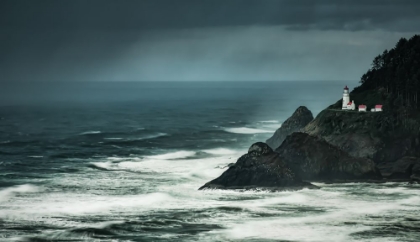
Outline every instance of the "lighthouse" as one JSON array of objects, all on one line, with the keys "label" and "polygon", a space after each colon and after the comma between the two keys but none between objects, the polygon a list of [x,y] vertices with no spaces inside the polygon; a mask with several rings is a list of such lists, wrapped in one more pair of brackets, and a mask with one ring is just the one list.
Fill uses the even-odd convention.
[{"label": "lighthouse", "polygon": [[346,110],[348,109],[348,105],[350,102],[349,88],[346,85],[343,92],[343,98],[342,107],[343,111],[344,109]]}]

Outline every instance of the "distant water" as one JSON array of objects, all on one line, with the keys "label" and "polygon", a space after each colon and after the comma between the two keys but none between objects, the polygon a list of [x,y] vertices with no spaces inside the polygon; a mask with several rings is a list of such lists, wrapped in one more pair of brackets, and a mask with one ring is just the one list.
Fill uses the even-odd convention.
[{"label": "distant water", "polygon": [[197,191],[200,186],[221,174],[229,163],[235,162],[253,142],[266,140],[299,105],[306,105],[315,115],[328,105],[340,99],[343,86],[352,83],[332,82],[220,82],[210,83],[178,82],[174,83],[107,83],[36,85],[21,90],[22,87],[8,87],[1,91],[0,122],[0,241],[270,241],[420,241],[420,208],[419,185],[391,183],[385,184],[344,184],[336,185],[318,184],[323,189],[292,192],[269,193],[262,191]]}]

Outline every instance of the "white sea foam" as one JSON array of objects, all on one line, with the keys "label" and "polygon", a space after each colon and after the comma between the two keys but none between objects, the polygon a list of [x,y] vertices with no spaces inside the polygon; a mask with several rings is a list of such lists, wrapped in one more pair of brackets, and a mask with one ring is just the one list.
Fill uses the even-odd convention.
[{"label": "white sea foam", "polygon": [[0,203],[4,201],[6,201],[12,197],[17,194],[24,193],[34,193],[39,191],[40,189],[37,187],[33,185],[27,184],[23,185],[20,185],[6,188],[2,190],[0,190]]},{"label": "white sea foam", "polygon": [[113,167],[113,163],[109,161],[107,162],[91,162],[91,164],[97,167],[102,169],[111,170]]},{"label": "white sea foam", "polygon": [[[234,160],[246,151],[219,148],[202,151],[216,156],[199,159],[185,159],[192,157],[171,152],[163,155],[170,155],[163,159],[158,159],[154,156],[142,157],[121,157],[97,158],[98,162],[93,162],[99,167],[116,172],[97,172],[92,183],[92,177],[73,173],[57,177],[51,187],[58,185],[72,187],[81,186],[77,190],[68,192],[45,192],[35,196],[23,193],[18,196],[11,196],[6,206],[2,203],[1,218],[24,221],[67,227],[93,227],[102,228],[120,221],[112,222],[125,216],[132,218],[139,214],[152,217],[158,215],[160,219],[165,220],[166,213],[169,219],[180,211],[185,212],[185,219],[189,219],[188,214],[205,211],[205,216],[194,216],[195,223],[204,224],[218,224],[224,228],[197,234],[197,240],[204,241],[260,240],[321,241],[380,241],[373,238],[362,239],[353,233],[371,230],[394,221],[386,221],[376,217],[395,218],[395,223],[404,214],[414,217],[419,215],[420,200],[417,195],[417,187],[403,186],[390,187],[380,184],[369,186],[365,184],[317,184],[323,189],[275,193],[250,191],[214,190],[200,191],[196,190],[203,184],[219,176],[223,171],[214,167],[236,161]],[[92,215],[104,216],[109,222],[99,223],[82,219]],[[368,195],[355,195],[354,191],[362,190]],[[141,171],[140,173],[124,172],[117,172],[117,170],[134,171]],[[382,238],[382,241],[396,241],[397,239]],[[111,195],[106,192],[124,195]]]},{"label": "white sea foam", "polygon": [[173,152],[164,154],[149,156],[144,157],[150,159],[165,160],[169,160],[186,158],[194,156],[197,153],[193,151],[175,151],[177,152]]},{"label": "white sea foam", "polygon": [[99,134],[102,132],[100,131],[88,131],[80,133],[80,135],[86,135]]},{"label": "white sea foam", "polygon": [[[127,215],[140,214],[153,217],[155,213],[171,215],[171,211],[183,211],[206,210],[206,216],[202,218],[197,217],[196,222],[202,224],[219,224],[226,228],[198,234],[198,241],[223,241],[257,239],[303,241],[380,241],[373,239],[362,239],[351,234],[371,230],[382,222],[370,218],[370,216],[382,215],[386,216],[405,212],[418,214],[417,210],[419,202],[413,198],[391,202],[378,200],[371,200],[348,193],[352,186],[344,185],[336,185],[332,186],[319,183],[323,188],[319,190],[305,190],[294,192],[282,192],[278,193],[247,191],[242,192],[234,191],[197,191],[197,188],[210,179],[206,175],[200,176],[206,172],[212,177],[220,176],[220,171],[216,174],[211,174],[215,163],[226,161],[224,156],[204,159],[188,160],[147,160],[143,162],[134,162],[130,165],[111,162],[107,163],[127,168],[136,164],[144,169],[150,169],[172,171],[168,175],[160,174],[167,182],[153,184],[158,192],[135,195],[100,195],[85,193],[61,193],[45,194],[41,197],[32,199],[30,203],[17,200],[12,207],[4,209],[0,213],[12,219],[21,219],[37,221],[42,220],[44,224],[49,224],[76,227],[89,227],[102,228],[121,221],[114,221],[116,213],[119,217]],[[110,216],[110,222],[98,223],[90,221],[55,219],[69,215],[70,217],[92,215]],[[103,181],[116,183],[112,186],[122,190],[122,184],[131,182],[131,186],[144,186],[130,179],[114,179],[110,178],[106,180],[96,179],[92,186],[106,187]],[[218,211],[219,207],[238,209],[238,212],[232,212],[226,213],[222,210]],[[184,180],[182,174],[187,175],[196,174],[192,180]],[[414,206],[412,210],[406,211],[408,205]],[[395,238],[391,239],[383,238],[383,241],[395,241]],[[313,213],[311,209],[319,210],[324,212]],[[365,188],[367,193],[372,192],[372,188]],[[416,191],[411,190],[411,195],[415,195]],[[310,210],[299,212],[306,208]],[[266,214],[270,216],[259,216]]]},{"label": "white sea foam", "polygon": [[16,204],[20,207],[19,211],[13,210],[5,210],[0,213],[0,215],[7,216],[24,216],[28,218],[35,216],[75,215],[94,214],[106,214],[117,210],[123,212],[130,211],[134,209],[138,211],[159,208],[162,203],[170,202],[173,198],[169,195],[164,193],[153,193],[138,195],[110,196],[81,194],[68,194],[56,193],[54,194],[50,194],[42,199],[33,199],[31,203],[26,205],[22,204]]},{"label": "white sea foam", "polygon": [[169,135],[165,133],[158,133],[156,134],[146,135],[141,137],[135,138],[128,138],[112,137],[104,138],[104,140],[120,140],[124,142],[125,141],[138,141],[142,140],[153,139]]},{"label": "white sea foam", "polygon": [[227,132],[239,134],[250,134],[267,133],[272,133],[272,131],[270,130],[260,129],[244,127],[239,127],[241,128],[229,128],[223,129]]},{"label": "white sea foam", "polygon": [[156,133],[158,134],[147,135],[142,137],[134,138],[129,138],[125,140],[127,141],[138,141],[150,139],[153,139],[161,137],[168,136],[168,134],[166,133]]},{"label": "white sea foam", "polygon": [[281,125],[281,124],[264,124],[263,123],[262,128],[266,129],[270,129],[272,133],[273,132],[282,126]]},{"label": "white sea foam", "polygon": [[279,123],[279,121],[277,120],[269,120],[265,121],[258,121],[261,123]]},{"label": "white sea foam", "polygon": [[181,177],[196,180],[201,180],[200,183],[205,181],[207,179],[214,179],[222,172],[218,166],[225,166],[230,163],[235,162],[237,158],[246,151],[239,151],[222,148],[204,150],[202,151],[217,156],[197,159],[193,159],[197,152],[191,151],[182,151],[172,152],[164,154],[151,156],[146,156],[141,158],[137,157],[112,157],[108,158],[104,161],[92,162],[93,165],[99,168],[108,170],[131,171],[135,172],[167,174],[179,178]]},{"label": "white sea foam", "polygon": [[230,149],[224,148],[215,148],[217,149],[212,149],[204,150],[202,151],[209,154],[218,155],[229,155],[236,154],[238,151]]},{"label": "white sea foam", "polygon": [[45,156],[28,156],[28,158],[43,158]]}]

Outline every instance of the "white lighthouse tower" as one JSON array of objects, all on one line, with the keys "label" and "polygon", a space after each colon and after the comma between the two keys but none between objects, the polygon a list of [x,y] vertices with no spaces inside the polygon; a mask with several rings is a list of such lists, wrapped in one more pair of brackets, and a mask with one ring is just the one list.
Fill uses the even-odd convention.
[{"label": "white lighthouse tower", "polygon": [[348,109],[348,105],[350,102],[349,88],[346,85],[343,92],[343,96],[342,109]]}]

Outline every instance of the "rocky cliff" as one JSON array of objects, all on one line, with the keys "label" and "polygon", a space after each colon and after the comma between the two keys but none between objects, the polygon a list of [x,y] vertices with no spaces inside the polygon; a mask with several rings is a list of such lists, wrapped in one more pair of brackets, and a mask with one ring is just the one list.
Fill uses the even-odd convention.
[{"label": "rocky cliff", "polygon": [[[339,110],[340,101],[330,106],[318,114],[316,118],[305,127],[302,131],[313,136],[321,137],[331,144],[347,152],[354,157],[367,158],[372,159],[380,169],[383,174],[389,172],[383,167],[392,167],[396,162],[404,157],[420,157],[420,130],[419,113],[414,109],[409,107],[399,106],[393,102],[393,96],[385,94],[382,89],[360,92],[352,92],[350,95],[356,103],[367,103],[372,106],[376,103],[384,104],[384,112],[369,112],[345,111]],[[411,176],[405,176],[407,180]]]},{"label": "rocky cliff", "polygon": [[276,149],[282,161],[286,163],[297,176],[304,180],[317,181],[315,180],[332,181],[359,180],[374,180],[381,179],[381,175],[375,166],[374,162],[369,159],[352,157],[346,152],[328,143],[321,138],[312,136],[305,133],[293,133],[285,139],[281,146]]},{"label": "rocky cliff", "polygon": [[311,111],[306,108],[307,107],[301,106],[300,106],[286,121],[282,123],[281,128],[277,129],[273,136],[266,141],[266,142],[271,148],[275,149],[280,146],[287,136],[302,129],[309,123],[314,119]]},{"label": "rocky cliff", "polygon": [[279,148],[274,151],[265,143],[259,142],[252,145],[249,149],[248,153],[239,158],[237,162],[227,170],[219,177],[205,184],[199,189],[249,189],[256,188],[274,190],[296,190],[304,188],[315,188],[315,186],[305,181],[327,181],[332,182],[336,181],[343,182],[341,181],[380,180],[381,176],[373,161],[365,158],[358,158],[352,157],[347,153],[332,145],[320,138],[311,136],[305,133],[297,133],[295,132],[287,137]]}]

